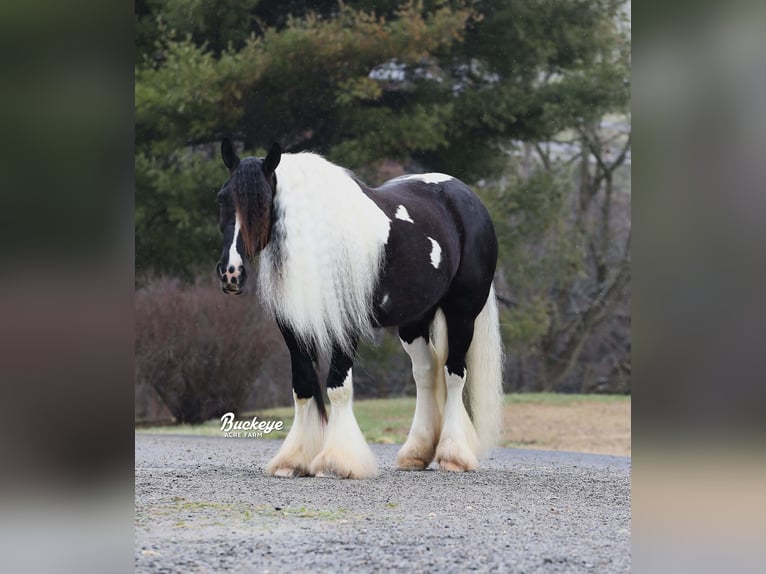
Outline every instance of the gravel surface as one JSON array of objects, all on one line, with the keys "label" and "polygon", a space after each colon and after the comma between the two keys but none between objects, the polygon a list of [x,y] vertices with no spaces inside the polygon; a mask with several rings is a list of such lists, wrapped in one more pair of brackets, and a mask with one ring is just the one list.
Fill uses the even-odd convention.
[{"label": "gravel surface", "polygon": [[272,440],[136,434],[136,471],[135,572],[435,572],[630,572],[630,458],[545,451],[496,449],[476,472],[457,474],[436,470],[421,472],[395,471],[394,461],[399,445],[372,445],[381,469],[379,478],[359,481],[312,477],[285,479],[263,476],[263,468],[281,443]]}]

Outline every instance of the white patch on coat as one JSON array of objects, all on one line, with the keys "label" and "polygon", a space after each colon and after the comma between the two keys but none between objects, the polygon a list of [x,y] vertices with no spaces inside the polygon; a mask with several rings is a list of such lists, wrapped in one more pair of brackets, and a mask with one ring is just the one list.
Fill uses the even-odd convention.
[{"label": "white patch on coat", "polygon": [[430,255],[431,263],[437,270],[439,266],[441,261],[441,252],[442,252],[440,244],[437,241],[430,237],[428,237],[432,245],[432,249]]},{"label": "white patch on coat", "polygon": [[243,263],[243,259],[237,248],[238,238],[240,234],[240,224],[239,217],[236,215],[235,221],[235,225],[232,243],[230,244],[229,251],[228,263],[227,267],[232,264],[235,268],[235,276],[238,275],[239,268]]},{"label": "white patch on coat", "polygon": [[395,218],[404,221],[411,223],[414,223],[409,214],[405,206],[399,205],[395,214]]},{"label": "white patch on coat", "polygon": [[380,304],[381,307],[385,307],[387,304],[390,298],[388,294],[384,294],[384,295]]},{"label": "white patch on coat", "polygon": [[310,472],[315,475],[333,475],[349,478],[368,478],[377,474],[377,462],[360,429],[353,413],[353,390],[352,369],[349,369],[342,386],[326,389],[331,405],[331,409],[323,447],[311,463]]},{"label": "white patch on coat", "polygon": [[414,174],[402,176],[395,179],[400,180],[417,180],[425,182],[425,183],[434,184],[440,183],[454,179],[453,177],[442,173],[426,173],[424,174]]},{"label": "white patch on coat", "polygon": [[315,153],[283,154],[276,172],[277,186],[274,201],[276,220],[272,236],[285,238],[277,249],[274,240],[270,241],[260,258],[258,284],[264,303],[304,341],[315,344],[321,353],[329,353],[335,342],[348,350],[354,335],[371,336],[373,331],[372,318],[373,294],[383,263],[384,250],[390,230],[391,220],[360,188],[347,170],[333,164]]}]

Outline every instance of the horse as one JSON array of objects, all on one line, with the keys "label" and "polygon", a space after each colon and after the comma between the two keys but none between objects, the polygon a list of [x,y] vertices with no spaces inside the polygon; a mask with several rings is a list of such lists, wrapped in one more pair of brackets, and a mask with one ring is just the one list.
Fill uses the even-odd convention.
[{"label": "horse", "polygon": [[[264,305],[273,313],[290,354],[295,417],[287,437],[265,469],[266,474],[285,477],[303,476],[374,477],[378,471],[376,460],[354,417],[352,368],[359,339],[371,337],[375,328],[397,327],[401,344],[411,361],[416,390],[416,407],[410,431],[396,458],[397,469],[425,470],[434,460],[441,469],[458,472],[475,470],[482,455],[494,445],[500,428],[502,401],[502,347],[493,281],[498,251],[496,235],[489,213],[476,194],[461,180],[439,173],[399,176],[374,189],[363,184],[353,173],[314,153],[283,153],[276,142],[264,157],[239,157],[228,139],[222,140],[221,155],[229,176],[216,196],[220,207],[219,227],[225,243],[216,269],[225,294],[242,294],[253,258],[258,255],[257,288]],[[331,359],[326,387],[331,409],[328,417],[316,369],[319,356]],[[462,400],[465,387],[471,416]]]}]

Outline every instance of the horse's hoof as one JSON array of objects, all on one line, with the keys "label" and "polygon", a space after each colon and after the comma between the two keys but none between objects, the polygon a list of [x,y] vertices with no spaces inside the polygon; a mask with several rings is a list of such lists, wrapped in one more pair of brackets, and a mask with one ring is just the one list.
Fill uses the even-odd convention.
[{"label": "horse's hoof", "polygon": [[406,442],[397,453],[396,462],[398,470],[406,470],[421,471],[427,469],[433,459],[437,445],[437,441],[435,437],[419,434],[415,434],[411,433]]},{"label": "horse's hoof", "polygon": [[314,475],[315,477],[320,478],[332,479],[347,478],[333,473],[332,472],[328,472],[320,471]]},{"label": "horse's hoof", "polygon": [[264,471],[266,475],[274,476],[282,478],[287,478],[300,477],[310,475],[308,464],[300,462],[294,459],[290,460],[288,457],[278,456],[267,464]]},{"label": "horse's hoof", "polygon": [[354,460],[350,460],[348,456],[333,449],[326,450],[316,456],[312,462],[309,471],[315,476],[330,476],[342,478],[359,479],[369,478],[377,475],[377,465],[371,451],[367,448],[368,452],[368,456],[359,456]]},{"label": "horse's hoof", "polygon": [[463,472],[476,470],[479,461],[464,441],[457,441],[453,439],[447,439],[441,441],[437,450],[435,459],[441,469],[453,472]]},{"label": "horse's hoof", "polygon": [[301,473],[299,469],[283,467],[284,468],[279,468],[269,473],[273,476],[283,478],[291,478],[303,475],[305,473]]},{"label": "horse's hoof", "polygon": [[443,461],[439,461],[439,467],[443,470],[451,472],[463,472],[474,471],[477,467],[475,465],[473,466],[468,463],[462,462],[458,462],[442,460]]},{"label": "horse's hoof", "polygon": [[426,469],[429,465],[431,461],[424,461],[424,460],[412,457],[398,457],[396,462],[398,470],[411,471],[421,471]]}]

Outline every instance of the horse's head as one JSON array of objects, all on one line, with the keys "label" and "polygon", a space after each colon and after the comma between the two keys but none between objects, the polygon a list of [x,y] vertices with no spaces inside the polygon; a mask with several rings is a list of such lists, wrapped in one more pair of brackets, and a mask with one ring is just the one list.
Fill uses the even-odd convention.
[{"label": "horse's head", "polygon": [[223,284],[224,293],[241,294],[247,278],[246,262],[266,246],[269,240],[272,221],[272,206],[276,185],[275,171],[281,157],[281,150],[279,145],[275,143],[265,158],[246,157],[240,161],[229,140],[224,139],[221,148],[223,161],[229,172],[229,176],[217,196],[220,208],[219,225],[224,241],[222,255],[217,267],[217,273]]}]

